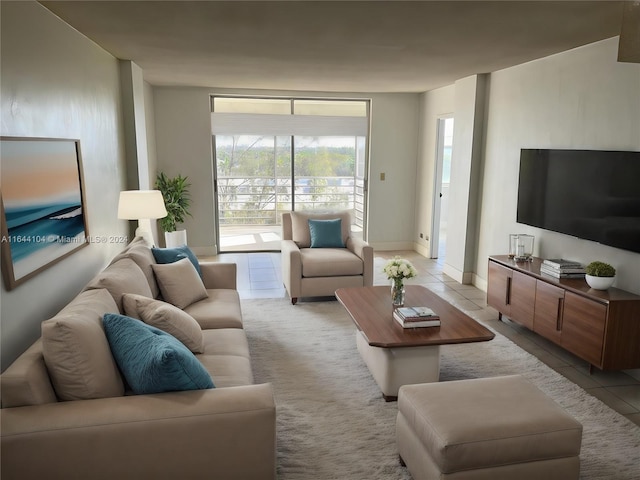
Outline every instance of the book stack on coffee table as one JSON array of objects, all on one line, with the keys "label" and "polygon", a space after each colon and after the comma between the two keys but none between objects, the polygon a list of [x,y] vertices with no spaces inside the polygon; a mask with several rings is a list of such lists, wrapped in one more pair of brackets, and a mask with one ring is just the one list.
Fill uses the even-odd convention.
[{"label": "book stack on coffee table", "polygon": [[408,328],[429,327],[440,326],[440,317],[431,309],[427,307],[422,307],[417,306],[413,307],[401,307],[394,310],[393,316],[403,328]]},{"label": "book stack on coffee table", "polygon": [[585,268],[578,262],[562,259],[544,259],[540,267],[540,273],[551,276],[558,279],[567,278],[584,278],[585,274]]}]

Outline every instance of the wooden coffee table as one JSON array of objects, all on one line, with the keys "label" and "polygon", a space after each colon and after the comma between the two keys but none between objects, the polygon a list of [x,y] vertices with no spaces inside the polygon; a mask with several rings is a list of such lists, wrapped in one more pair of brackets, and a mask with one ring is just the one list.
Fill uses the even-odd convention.
[{"label": "wooden coffee table", "polygon": [[434,382],[439,380],[440,345],[487,341],[494,338],[494,334],[479,323],[423,286],[410,285],[406,287],[405,306],[428,306],[440,316],[442,326],[410,329],[403,328],[392,316],[393,310],[390,293],[390,287],[384,286],[341,288],[336,291],[336,297],[349,313],[357,327],[356,337],[357,347],[387,401],[397,399],[398,391],[401,385]]}]

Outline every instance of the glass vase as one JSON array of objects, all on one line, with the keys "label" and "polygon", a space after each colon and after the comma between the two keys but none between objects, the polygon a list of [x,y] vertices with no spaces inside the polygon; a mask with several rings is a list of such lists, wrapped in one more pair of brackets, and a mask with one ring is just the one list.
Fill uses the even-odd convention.
[{"label": "glass vase", "polygon": [[405,288],[404,284],[403,279],[393,279],[391,283],[391,294],[392,304],[394,308],[401,307],[404,305],[405,299]]}]

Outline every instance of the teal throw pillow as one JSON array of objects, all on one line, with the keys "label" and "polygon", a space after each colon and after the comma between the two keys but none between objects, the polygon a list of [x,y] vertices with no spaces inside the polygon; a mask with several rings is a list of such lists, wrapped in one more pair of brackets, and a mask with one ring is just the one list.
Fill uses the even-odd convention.
[{"label": "teal throw pillow", "polygon": [[345,247],[342,236],[341,218],[322,220],[318,219],[309,219],[309,225],[311,241],[311,248],[343,248]]},{"label": "teal throw pillow", "polygon": [[113,355],[127,382],[135,394],[147,394],[164,392],[216,388],[208,372],[185,345],[168,333],[146,324],[139,320],[118,314],[107,313],[103,317],[103,325]]},{"label": "teal throw pillow", "polygon": [[173,263],[184,258],[188,258],[193,264],[199,274],[202,278],[202,271],[198,260],[196,256],[188,246],[184,245],[179,247],[171,248],[159,248],[153,247],[152,250],[153,255],[157,263],[164,264]]}]

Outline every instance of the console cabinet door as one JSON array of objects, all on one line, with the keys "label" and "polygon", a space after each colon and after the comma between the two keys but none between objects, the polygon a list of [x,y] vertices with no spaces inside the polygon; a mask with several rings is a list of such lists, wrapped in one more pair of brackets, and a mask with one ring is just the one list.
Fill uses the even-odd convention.
[{"label": "console cabinet door", "polygon": [[536,294],[536,279],[530,276],[514,271],[512,276],[510,302],[511,312],[509,318],[531,330],[534,328],[534,310]]},{"label": "console cabinet door", "polygon": [[487,304],[506,316],[510,316],[511,312],[510,302],[511,292],[511,278],[514,271],[489,260],[488,267],[487,303]]},{"label": "console cabinet door", "polygon": [[564,296],[565,290],[542,281],[536,280],[536,292],[534,322],[534,331],[557,344],[561,344],[562,332],[563,310]]},{"label": "console cabinet door", "polygon": [[602,366],[602,359],[604,343],[605,328],[607,316],[607,306],[598,302],[579,296],[570,292],[565,293],[563,324],[562,346],[571,352],[593,365]]}]

